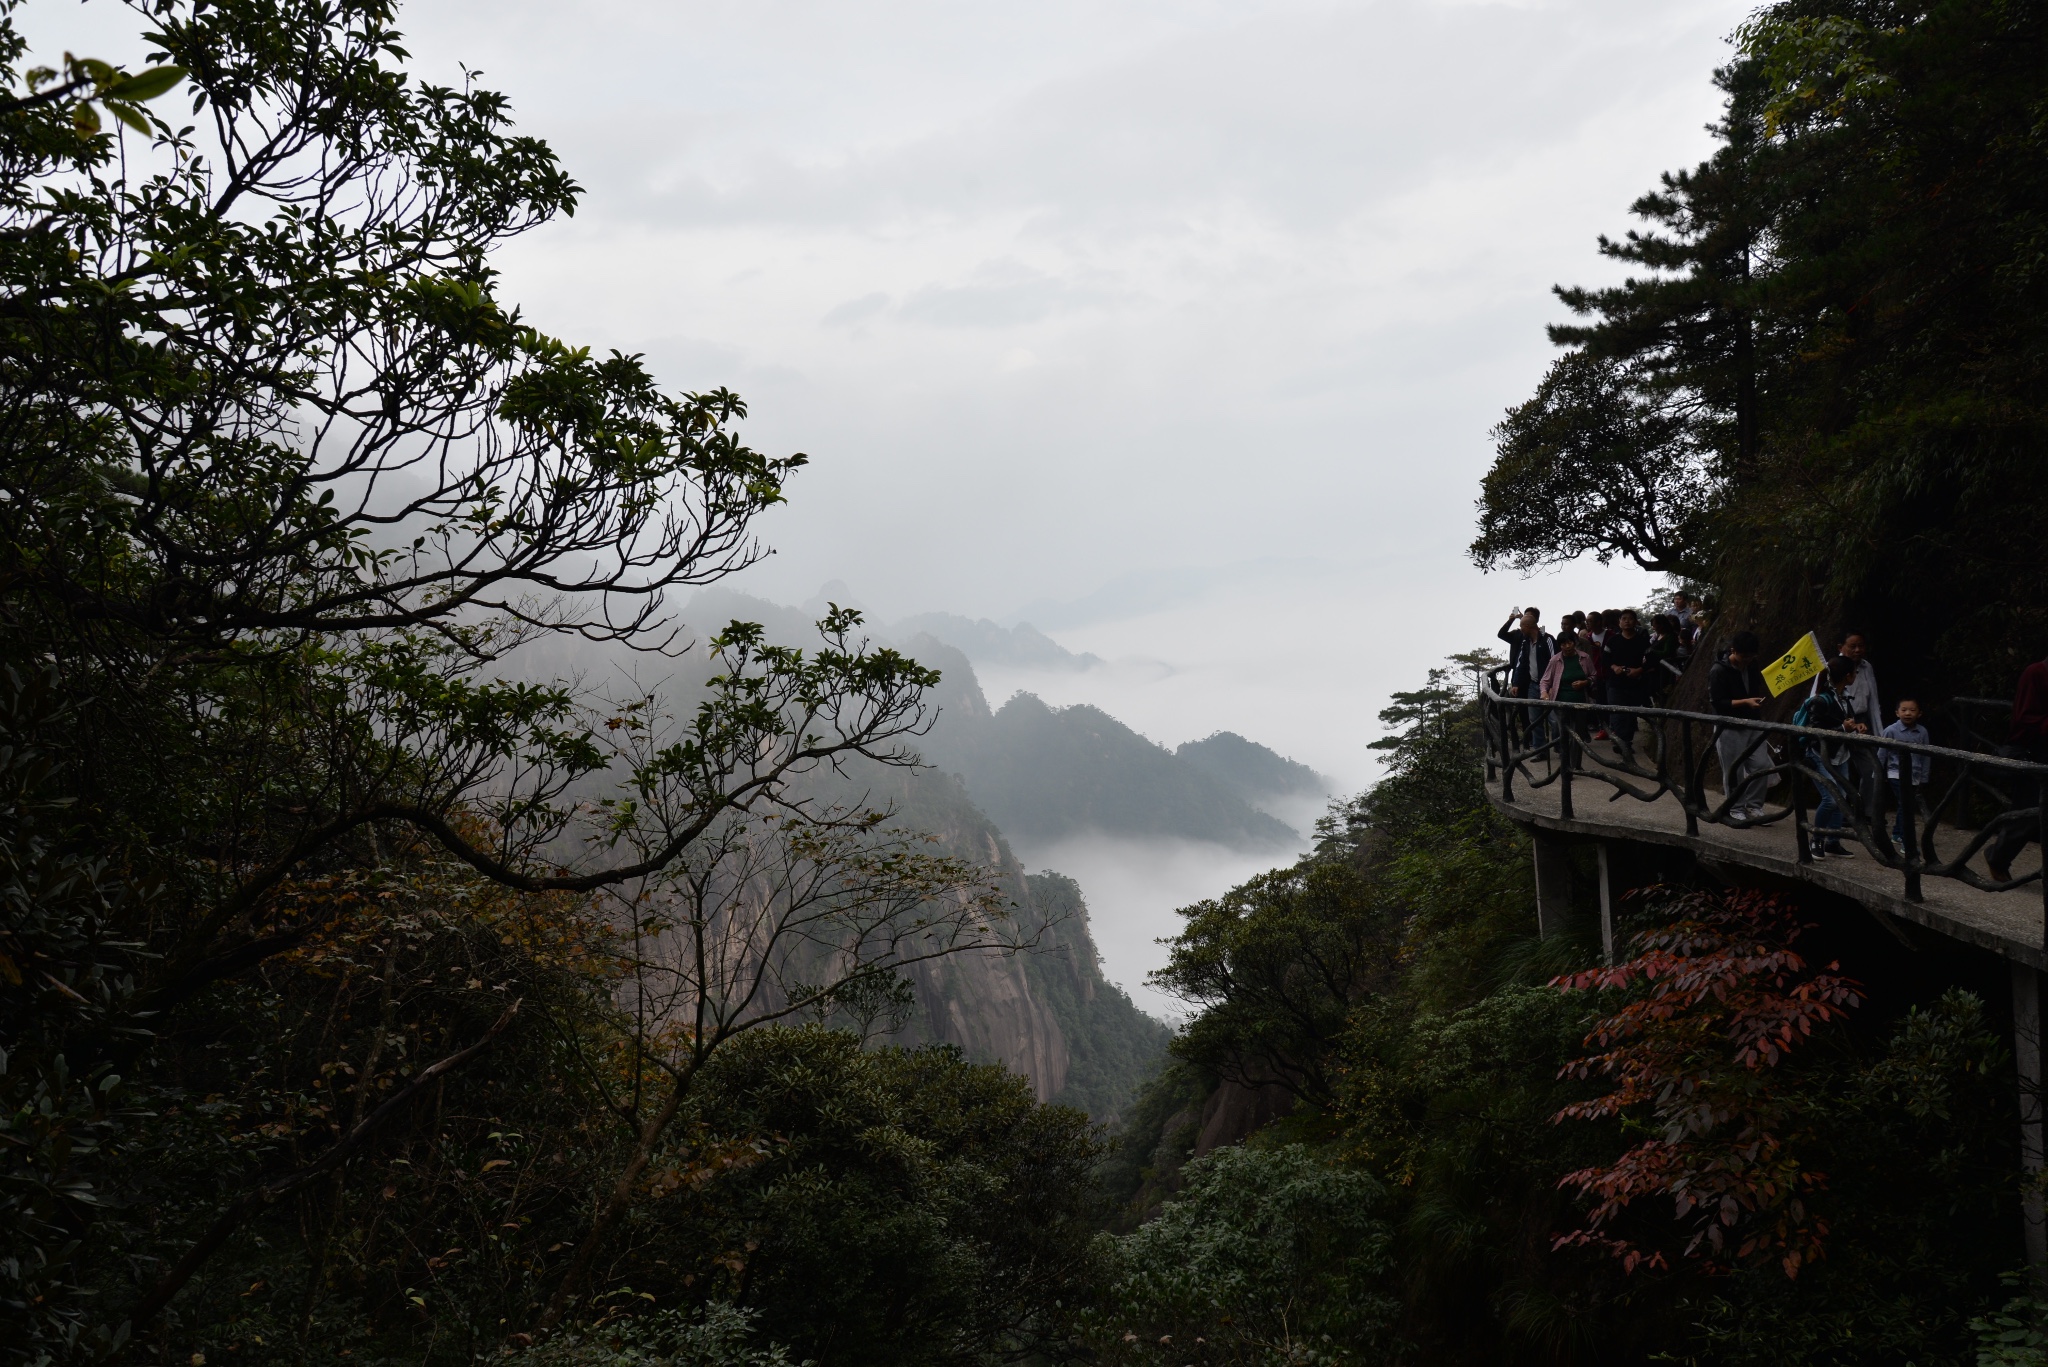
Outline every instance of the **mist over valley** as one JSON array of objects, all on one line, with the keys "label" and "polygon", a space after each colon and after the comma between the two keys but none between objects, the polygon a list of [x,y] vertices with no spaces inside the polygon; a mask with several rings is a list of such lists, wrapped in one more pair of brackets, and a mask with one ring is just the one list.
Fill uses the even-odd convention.
[{"label": "mist over valley", "polygon": [[[1168,746],[1087,702],[1048,703],[1028,686],[1058,683],[1068,695],[1117,677],[1120,669],[1091,654],[1071,652],[1025,621],[1004,625],[954,614],[928,613],[864,624],[870,636],[942,671],[931,730],[914,744],[926,765],[959,781],[968,800],[991,821],[1023,866],[1073,877],[1087,902],[1090,930],[1105,976],[1160,1020],[1178,1020],[1187,1008],[1144,981],[1165,959],[1161,941],[1179,932],[1178,908],[1222,892],[1251,874],[1287,862],[1306,847],[1310,827],[1339,789],[1334,779],[1235,732],[1219,730]],[[778,604],[723,588],[700,592],[679,613],[700,640],[732,620],[760,621],[778,643],[815,645],[814,616],[833,604],[858,605],[848,585],[835,581],[798,606]],[[1009,696],[993,705],[980,683],[984,671],[1003,680]]]}]

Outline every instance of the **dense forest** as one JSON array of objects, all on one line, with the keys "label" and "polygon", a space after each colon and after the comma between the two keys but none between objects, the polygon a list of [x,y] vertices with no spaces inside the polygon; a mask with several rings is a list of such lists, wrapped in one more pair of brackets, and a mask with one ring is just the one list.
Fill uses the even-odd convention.
[{"label": "dense forest", "polygon": [[[1188,909],[1158,981],[1194,1011],[1135,1097],[1156,1033],[1099,980],[1072,882],[1022,870],[936,750],[944,673],[830,606],[801,647],[746,619],[685,635],[673,599],[751,564],[760,515],[799,491],[805,457],[753,450],[738,395],[665,390],[637,358],[546,335],[499,295],[493,249],[574,209],[579,187],[493,91],[419,83],[383,0],[169,0],[135,7],[152,58],[130,71],[82,55],[31,69],[14,0],[0,0],[0,615],[0,1359],[25,1364],[633,1364],[1368,1363],[2022,1364],[2048,1361],[2045,1309],[2022,1272],[2017,1094],[1994,986],[1922,961],[1826,907],[1724,885],[1683,862],[1631,869],[1617,963],[1589,936],[1536,934],[1527,839],[1485,803],[1468,659],[1389,701],[1382,781],[1329,811],[1304,857]],[[1643,273],[1607,291],[1565,290],[1564,356],[1502,427],[1473,554],[1488,565],[1621,555],[1716,587],[1726,620],[1854,619],[1896,657],[1950,688],[2001,686],[2043,643],[2038,381],[2048,13],[2006,0],[1917,5],[1792,2],[1764,8],[1738,33],[1717,153],[1637,203],[1654,227],[1604,247]],[[1090,710],[983,709],[952,770],[1031,752],[1184,796],[1195,818],[1266,831],[1237,784],[1311,781],[1226,739],[1143,750]],[[647,662],[616,688],[581,686],[547,663],[595,653]]]}]

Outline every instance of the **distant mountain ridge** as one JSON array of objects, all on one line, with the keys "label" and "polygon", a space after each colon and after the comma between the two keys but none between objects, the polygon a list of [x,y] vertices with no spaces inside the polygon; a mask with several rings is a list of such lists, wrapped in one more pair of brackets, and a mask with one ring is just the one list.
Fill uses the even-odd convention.
[{"label": "distant mountain ridge", "polygon": [[[1029,626],[1007,628],[953,614],[920,614],[875,633],[943,674],[932,698],[939,712],[932,730],[915,744],[928,762],[961,778],[972,801],[1008,837],[1033,846],[1093,831],[1122,836],[1179,838],[1275,852],[1298,846],[1301,834],[1261,806],[1275,799],[1321,797],[1335,785],[1314,770],[1230,731],[1167,749],[1093,705],[1053,707],[1031,693],[1019,693],[999,709],[991,707],[981,688],[967,645],[1018,664],[1049,661],[1052,668],[1084,669],[1100,662],[1094,656],[1073,654]],[[696,631],[709,634],[735,618],[762,623],[772,641],[808,647],[817,644],[810,608],[792,608],[724,589],[711,589],[695,597],[684,614]],[[918,624],[937,624],[954,637],[951,641],[931,630],[904,631]]]},{"label": "distant mountain ridge", "polygon": [[1094,654],[1071,652],[1025,621],[1006,628],[986,618],[976,620],[949,613],[924,613],[892,624],[885,630],[893,637],[902,641],[924,634],[960,651],[974,662],[1018,668],[1084,670],[1100,666],[1104,662]]},{"label": "distant mountain ridge", "polygon": [[1299,844],[1299,833],[1253,804],[1264,788],[1240,788],[1241,774],[1280,774],[1295,782],[1287,760],[1240,737],[1238,747],[1208,747],[1189,759],[1139,734],[1101,709],[1084,704],[1055,709],[1030,693],[1019,693],[999,709],[990,709],[965,654],[927,635],[903,643],[909,654],[940,669],[939,719],[919,747],[928,761],[961,777],[970,797],[1013,840],[1040,845],[1092,831],[1124,836],[1175,837],[1253,849],[1281,851]]}]

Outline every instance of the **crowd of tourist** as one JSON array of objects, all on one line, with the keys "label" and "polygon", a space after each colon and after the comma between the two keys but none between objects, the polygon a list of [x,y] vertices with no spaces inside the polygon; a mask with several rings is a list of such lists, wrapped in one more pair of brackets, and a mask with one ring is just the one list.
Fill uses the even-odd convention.
[{"label": "crowd of tourist", "polygon": [[[1497,634],[1508,647],[1506,685],[1510,697],[1591,704],[1596,710],[1515,709],[1519,743],[1541,748],[1568,728],[1580,743],[1610,741],[1622,762],[1633,760],[1638,718],[1624,709],[1664,705],[1705,639],[1709,612],[1687,592],[1677,592],[1668,611],[1645,615],[1631,608],[1568,613],[1554,636],[1544,628],[1539,608],[1515,608]],[[1817,859],[1848,858],[1846,801],[1874,814],[1891,807],[1893,841],[1910,840],[1909,813],[1923,809],[1918,796],[1932,778],[1932,757],[1914,751],[1860,747],[1817,737],[1799,742],[1812,771],[1823,779],[1810,830],[1810,856]],[[1760,719],[1771,696],[1760,669],[1768,661],[1754,632],[1736,631],[1706,673],[1710,712],[1728,720],[1715,729],[1714,746],[1721,767],[1727,819],[1740,826],[1760,819],[1779,759],[1762,731],[1739,725],[1742,719]],[[1851,630],[1804,692],[1791,722],[1821,732],[1882,737],[1920,746],[1932,744],[1920,698],[1893,697],[1890,722],[1863,634]],[[2002,755],[2048,764],[2048,660],[2028,665],[2019,682]],[[2010,862],[2033,836],[2032,823],[2007,823],[1985,847],[1985,863],[1995,882],[2011,882]]]},{"label": "crowd of tourist", "polygon": [[[1574,612],[1565,617],[1555,637],[1543,628],[1540,608],[1515,609],[1497,635],[1509,645],[1508,680],[1511,696],[1635,707],[1658,705],[1687,668],[1707,625],[1707,614],[1683,592],[1674,595],[1671,611],[1651,615],[1646,629],[1635,608]],[[1595,740],[1613,739],[1625,753],[1632,753],[1636,731],[1634,715],[1617,713],[1602,718],[1589,737]],[[1550,723],[1540,715],[1532,724],[1539,743]],[[1586,729],[1576,713],[1572,723],[1584,737]]]}]

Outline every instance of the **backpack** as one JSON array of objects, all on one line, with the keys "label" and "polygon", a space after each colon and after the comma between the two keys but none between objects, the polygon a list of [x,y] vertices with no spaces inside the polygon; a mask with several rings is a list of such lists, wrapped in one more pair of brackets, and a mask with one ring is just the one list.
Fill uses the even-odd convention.
[{"label": "backpack", "polygon": [[1828,730],[1839,730],[1846,719],[1846,713],[1837,695],[1831,692],[1813,693],[1799,705],[1792,719],[1793,725]]}]

